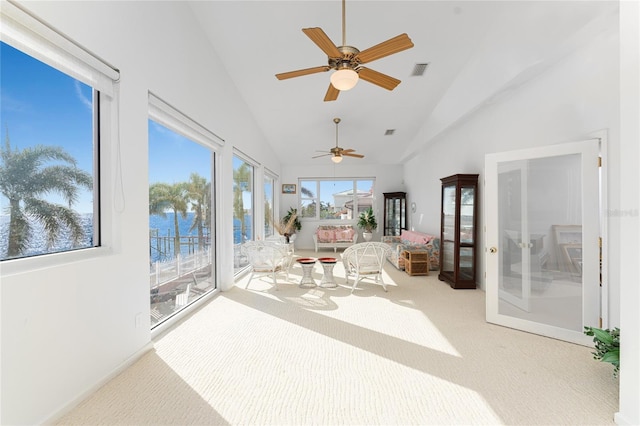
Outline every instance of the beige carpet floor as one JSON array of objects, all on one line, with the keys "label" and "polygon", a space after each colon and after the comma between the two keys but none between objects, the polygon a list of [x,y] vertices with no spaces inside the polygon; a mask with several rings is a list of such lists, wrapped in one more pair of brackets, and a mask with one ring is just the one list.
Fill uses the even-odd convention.
[{"label": "beige carpet floor", "polygon": [[[288,283],[283,278],[277,292],[267,278],[255,279],[245,291],[246,275],[233,290],[221,294],[156,341],[154,349],[60,420],[59,425],[397,425],[610,425],[618,404],[618,381],[612,377],[612,366],[591,359],[592,349],[485,323],[485,294],[479,290],[454,290],[437,279],[437,274],[411,277],[387,264],[384,276],[389,291],[385,293],[380,285],[364,280],[352,295],[344,283],[344,271],[339,263],[333,272],[341,286],[334,288],[299,289],[301,267],[295,264]],[[313,275],[319,282],[323,271],[317,264]]]}]

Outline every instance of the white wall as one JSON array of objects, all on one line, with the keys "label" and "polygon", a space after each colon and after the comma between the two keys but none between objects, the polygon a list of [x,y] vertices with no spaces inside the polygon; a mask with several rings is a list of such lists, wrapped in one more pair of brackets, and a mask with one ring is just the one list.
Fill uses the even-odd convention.
[{"label": "white wall", "polygon": [[[110,247],[83,260],[46,267],[42,264],[10,275],[3,268],[0,292],[2,335],[1,424],[39,424],[58,415],[133,357],[149,347],[148,204],[147,95],[150,91],[225,140],[221,168],[224,176],[231,176],[231,149],[236,146],[277,173],[281,168],[261,134],[221,63],[205,40],[191,11],[186,4],[177,2],[37,2],[22,2],[22,6],[120,70],[120,124],[122,172],[125,203],[123,212],[111,211],[113,231],[107,238]],[[216,211],[222,217],[221,240],[230,242],[218,251],[223,255],[218,264],[223,266],[221,288],[233,286],[231,180],[221,181],[222,203]],[[135,316],[141,312],[144,322],[139,328],[135,328]],[[113,173],[113,161],[108,172]]]},{"label": "white wall", "polygon": [[[384,165],[380,166],[360,165],[357,159],[346,159],[335,167],[328,157],[318,161],[318,165],[303,165],[299,166],[283,165],[282,170],[282,183],[293,183],[298,184],[298,178],[345,178],[349,179],[356,178],[375,178],[374,190],[375,202],[373,208],[378,224],[378,228],[374,235],[373,239],[379,241],[383,232],[382,228],[384,200],[383,193],[387,192],[406,191],[403,182],[403,166]],[[295,240],[295,246],[299,249],[313,249],[314,245],[312,236],[318,225],[327,223],[303,218],[301,222],[302,227]],[[280,207],[281,217],[291,207],[298,208],[299,186],[296,195],[280,194]],[[363,241],[361,230],[356,227],[359,234],[358,241]]]}]

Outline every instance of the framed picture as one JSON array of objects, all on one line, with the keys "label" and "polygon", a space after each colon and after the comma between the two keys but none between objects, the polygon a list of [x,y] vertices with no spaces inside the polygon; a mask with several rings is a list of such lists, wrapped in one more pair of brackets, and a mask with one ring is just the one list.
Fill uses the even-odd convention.
[{"label": "framed picture", "polygon": [[582,264],[582,225],[552,225],[556,246],[556,254],[559,270],[573,274],[581,274]]},{"label": "framed picture", "polygon": [[582,244],[561,244],[565,263],[567,271],[580,276],[582,275]]},{"label": "framed picture", "polygon": [[283,184],[282,187],[282,193],[285,194],[295,194],[296,192],[296,184]]},{"label": "framed picture", "polygon": [[553,225],[553,228],[556,240],[556,244],[560,245],[563,244],[582,244],[582,225]]}]

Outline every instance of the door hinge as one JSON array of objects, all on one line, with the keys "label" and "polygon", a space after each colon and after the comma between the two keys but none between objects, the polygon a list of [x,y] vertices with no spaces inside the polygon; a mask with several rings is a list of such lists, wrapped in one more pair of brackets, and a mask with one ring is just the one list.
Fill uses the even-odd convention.
[{"label": "door hinge", "polygon": [[600,167],[601,169],[602,165],[602,157],[600,156],[598,156],[598,167]]}]

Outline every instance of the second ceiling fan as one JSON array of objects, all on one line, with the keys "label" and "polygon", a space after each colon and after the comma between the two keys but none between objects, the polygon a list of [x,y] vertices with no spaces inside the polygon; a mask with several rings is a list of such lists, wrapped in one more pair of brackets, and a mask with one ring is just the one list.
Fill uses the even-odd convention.
[{"label": "second ceiling fan", "polygon": [[361,65],[410,48],[414,46],[408,35],[404,33],[360,52],[356,47],[346,45],[345,0],[342,0],[342,45],[337,47],[320,27],[301,29],[328,57],[328,65],[321,66],[277,74],[276,77],[281,80],[332,70],[336,70],[330,77],[331,82],[325,96],[324,101],[335,101],[341,91],[349,90],[354,87],[359,78],[388,90],[392,90],[402,81]]},{"label": "second ceiling fan", "polygon": [[331,160],[335,163],[340,163],[344,156],[359,158],[364,158],[364,155],[360,154],[356,154],[354,149],[345,149],[338,146],[338,125],[342,119],[339,118],[334,118],[333,120],[336,125],[336,146],[328,151],[317,151],[319,152],[323,152],[323,154],[317,155],[311,158],[317,158],[325,156],[331,156]]}]

